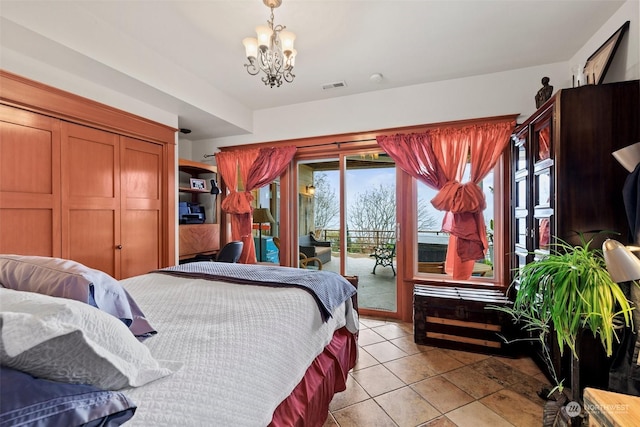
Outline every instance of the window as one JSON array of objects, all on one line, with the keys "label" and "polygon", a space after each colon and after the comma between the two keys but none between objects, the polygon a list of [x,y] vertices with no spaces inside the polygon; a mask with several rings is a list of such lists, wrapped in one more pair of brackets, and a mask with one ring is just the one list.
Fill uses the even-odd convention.
[{"label": "window", "polygon": [[[437,210],[432,206],[431,201],[436,195],[438,191],[429,187],[423,183],[417,180],[417,211],[416,215],[417,231],[417,274],[432,274],[445,275],[444,267],[449,241],[449,233],[441,231],[445,212]],[[497,186],[494,179],[495,169],[484,178],[480,185],[483,190],[487,206],[484,212],[484,217],[488,247],[484,258],[476,260],[471,280],[475,280],[494,277],[494,235],[495,213],[500,207],[496,205],[497,200],[494,193]],[[469,182],[470,164],[467,162],[463,182]]]}]

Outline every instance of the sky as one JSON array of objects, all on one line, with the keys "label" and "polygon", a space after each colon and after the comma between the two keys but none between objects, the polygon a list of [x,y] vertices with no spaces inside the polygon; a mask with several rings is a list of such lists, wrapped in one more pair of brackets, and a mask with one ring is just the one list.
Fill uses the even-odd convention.
[{"label": "sky", "polygon": [[[379,168],[375,169],[355,169],[347,170],[346,189],[347,211],[350,209],[350,204],[356,200],[359,193],[365,191],[370,188],[375,188],[381,185],[391,185],[395,187],[396,180],[395,175],[395,168]],[[436,191],[420,183],[418,186],[418,197],[423,198],[429,202],[429,214],[436,218],[437,224],[436,228],[440,228],[444,213],[435,209],[431,206],[430,201],[436,194]],[[335,191],[336,197],[339,197],[339,171],[327,171],[317,172],[326,174],[331,188]],[[493,204],[489,193],[487,201],[487,208],[485,211],[485,219],[488,226],[489,218],[493,218]],[[492,172],[485,180],[493,180],[493,174]],[[339,225],[338,221],[330,227],[337,229]],[[470,169],[467,168],[467,175]],[[464,180],[468,180],[467,176]]]}]

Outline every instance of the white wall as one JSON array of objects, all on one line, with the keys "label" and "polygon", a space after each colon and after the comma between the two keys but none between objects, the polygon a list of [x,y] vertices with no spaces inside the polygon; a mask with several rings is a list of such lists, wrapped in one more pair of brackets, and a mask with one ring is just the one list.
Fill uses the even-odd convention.
[{"label": "white wall", "polygon": [[628,0],[612,17],[569,61],[506,72],[368,93],[258,111],[254,112],[253,134],[199,141],[196,155],[214,152],[220,147],[307,137],[374,130],[516,113],[523,119],[535,111],[534,97],[541,86],[541,77],[548,76],[555,90],[572,87],[572,67],[579,63],[583,64],[626,20],[631,21],[630,29],[619,48],[604,82],[609,82],[640,79],[639,53],[640,47],[638,27],[640,22],[639,1]]},{"label": "white wall", "polygon": [[258,111],[254,112],[254,132],[250,135],[214,139],[209,141],[199,141],[199,145],[206,145],[210,150],[216,147],[323,135],[365,131],[498,115],[513,114],[530,115],[535,109],[535,95],[541,86],[541,78],[548,75],[555,90],[571,85],[571,74],[566,72],[566,63],[558,63],[512,71],[380,91]]},{"label": "white wall", "polygon": [[178,143],[178,156],[179,158],[188,159],[194,159],[192,156],[192,148],[193,144],[191,140],[184,138],[179,138]]},{"label": "white wall", "polygon": [[0,45],[0,55],[2,68],[20,76],[105,104],[174,128],[178,128],[178,116],[166,111],[104,86],[96,84],[86,79],[81,78],[76,74],[72,74],[50,65],[44,61],[40,61]]},{"label": "white wall", "polygon": [[637,0],[630,0],[625,3],[591,38],[568,62],[574,66],[578,64],[584,65],[589,57],[615,32],[627,21],[630,21],[630,26],[612,60],[611,65],[605,77],[604,83],[640,79],[640,2]]}]

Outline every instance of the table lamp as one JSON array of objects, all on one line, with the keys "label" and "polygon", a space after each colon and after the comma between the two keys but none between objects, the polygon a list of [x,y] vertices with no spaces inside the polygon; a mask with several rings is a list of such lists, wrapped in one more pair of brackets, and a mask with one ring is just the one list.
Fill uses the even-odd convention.
[{"label": "table lamp", "polygon": [[605,262],[609,273],[613,281],[617,283],[632,281],[640,279],[640,259],[633,254],[630,250],[621,243],[612,239],[606,239],[602,246]]},{"label": "table lamp", "polygon": [[[630,282],[635,281],[640,279],[640,260],[632,252],[629,248],[614,240],[608,239],[603,243],[603,253],[606,265],[612,280],[617,283]],[[617,367],[612,366],[609,376],[609,386],[612,390],[628,394],[632,394],[638,390],[638,383],[639,379],[636,377],[634,386],[634,381],[631,376],[631,366],[635,365],[640,366],[640,357],[633,349],[635,346],[636,338],[632,338],[637,334],[633,333],[628,339],[623,339],[622,347],[631,347],[631,350],[623,350],[623,354],[627,355],[629,359],[628,361],[624,358],[619,359]],[[637,304],[640,299],[640,293],[635,285],[631,285],[630,290],[630,299]],[[637,328],[639,318],[638,314],[634,312],[633,317],[635,328]],[[633,356],[638,358],[634,361]],[[625,345],[624,341],[628,341]]]}]

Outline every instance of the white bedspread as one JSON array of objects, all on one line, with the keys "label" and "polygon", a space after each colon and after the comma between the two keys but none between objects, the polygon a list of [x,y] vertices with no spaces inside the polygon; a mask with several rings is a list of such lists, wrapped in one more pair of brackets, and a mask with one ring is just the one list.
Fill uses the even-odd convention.
[{"label": "white bedspread", "polygon": [[310,363],[330,341],[334,331],[345,325],[352,331],[357,330],[357,317],[351,307],[351,300],[339,307],[327,322],[323,324],[316,302],[308,292],[294,288],[278,288],[233,284],[196,279],[177,278],[161,274],[148,274],[121,281],[159,334],[144,341],[156,359],[182,361],[185,365],[173,375],[138,388],[126,389],[125,393],[138,405],[137,413],[127,425],[152,427],[165,426],[249,426],[253,427],[266,426],[279,403],[286,398],[301,379]]}]

